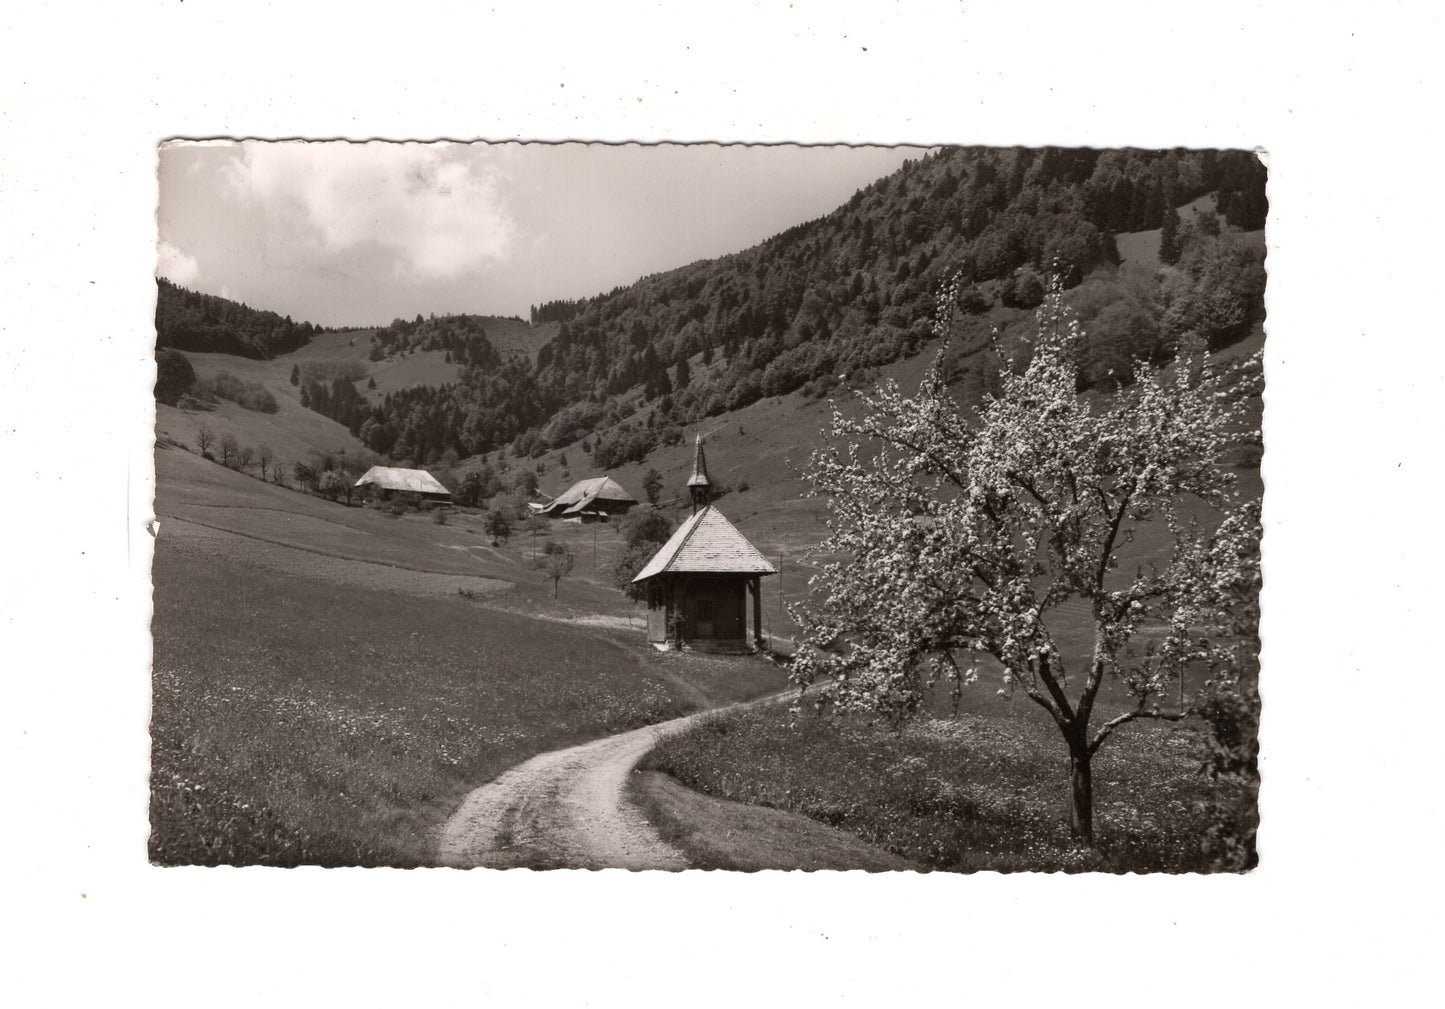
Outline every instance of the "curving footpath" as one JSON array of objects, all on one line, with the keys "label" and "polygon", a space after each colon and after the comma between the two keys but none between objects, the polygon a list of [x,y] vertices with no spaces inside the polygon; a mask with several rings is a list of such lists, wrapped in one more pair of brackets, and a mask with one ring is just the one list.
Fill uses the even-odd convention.
[{"label": "curving footpath", "polygon": [[625,800],[625,786],[631,770],[655,744],[709,712],[700,712],[566,749],[540,754],[469,793],[443,827],[438,845],[438,863],[453,867],[606,868],[680,870],[689,866],[682,853],[661,839],[640,811]]}]

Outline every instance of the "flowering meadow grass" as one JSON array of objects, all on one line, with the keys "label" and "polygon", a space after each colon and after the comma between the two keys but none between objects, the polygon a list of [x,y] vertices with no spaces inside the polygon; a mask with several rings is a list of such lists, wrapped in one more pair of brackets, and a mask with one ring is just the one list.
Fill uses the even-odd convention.
[{"label": "flowering meadow grass", "polygon": [[1207,871],[1242,867],[1221,862],[1203,842],[1217,835],[1221,817],[1248,830],[1255,798],[1235,786],[1218,784],[1201,769],[1206,757],[1201,727],[1155,724],[1131,725],[1101,748],[1094,764],[1097,852],[1079,851],[1070,839],[1065,751],[1054,728],[1031,718],[970,713],[920,719],[898,734],[880,724],[816,714],[810,706],[794,714],[782,705],[715,713],[658,746],[641,767],[663,772],[705,795],[797,813],[846,831],[920,865],[949,871]]},{"label": "flowering meadow grass", "polygon": [[698,710],[710,702],[779,688],[782,675],[765,665],[742,679],[666,665],[648,652],[586,629],[499,611],[458,598],[430,598],[279,571],[213,550],[209,542],[163,535],[156,550],[150,856],[158,864],[372,865],[415,866],[430,863],[434,832],[469,790],[535,754]]}]

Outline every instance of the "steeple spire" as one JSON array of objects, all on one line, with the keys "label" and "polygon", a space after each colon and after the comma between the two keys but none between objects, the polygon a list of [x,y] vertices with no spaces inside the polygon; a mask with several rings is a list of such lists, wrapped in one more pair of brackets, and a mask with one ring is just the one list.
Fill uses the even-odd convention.
[{"label": "steeple spire", "polygon": [[687,484],[692,500],[694,513],[708,505],[710,500],[711,488],[710,481],[707,474],[702,435],[700,431],[696,436],[693,472]]}]

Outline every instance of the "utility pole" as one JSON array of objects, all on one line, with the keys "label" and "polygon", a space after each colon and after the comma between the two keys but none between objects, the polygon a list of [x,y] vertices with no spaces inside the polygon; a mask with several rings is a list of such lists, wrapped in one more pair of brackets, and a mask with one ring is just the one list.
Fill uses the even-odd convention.
[{"label": "utility pole", "polygon": [[782,621],[784,614],[784,602],[782,586],[783,556],[781,552],[778,556],[778,561],[777,566],[778,570],[779,606],[779,620]]}]

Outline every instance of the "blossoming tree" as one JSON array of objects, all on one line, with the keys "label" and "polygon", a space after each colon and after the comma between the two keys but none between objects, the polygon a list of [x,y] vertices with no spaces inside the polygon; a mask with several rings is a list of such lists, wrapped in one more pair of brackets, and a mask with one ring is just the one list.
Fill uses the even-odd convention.
[{"label": "blossoming tree", "polygon": [[[943,378],[941,352],[913,398],[890,382],[862,399],[861,419],[849,419],[835,408],[828,444],[813,456],[808,475],[831,508],[826,551],[841,557],[814,579],[812,601],[794,613],[804,629],[792,675],[801,686],[831,678],[830,700],[839,710],[879,712],[901,726],[938,682],[951,682],[954,697],[992,661],[1002,668],[1003,692],[1021,691],[1056,723],[1068,753],[1073,833],[1082,844],[1094,846],[1091,758],[1114,732],[1133,720],[1188,717],[1182,679],[1216,691],[1235,685],[1254,652],[1260,537],[1258,502],[1240,493],[1227,454],[1248,436],[1247,386],[1196,348],[1186,348],[1168,371],[1140,364],[1130,387],[1109,397],[1082,396],[1076,391],[1083,336],[1055,283],[1038,315],[1038,332],[1027,367],[1001,375],[1000,392],[967,411],[952,398]],[[1072,601],[1068,613],[1088,612],[1093,644],[1087,656],[1065,656],[1055,639],[1068,620],[1059,607]],[[1168,545],[1142,564],[1120,565],[1121,553],[1145,530]],[[1129,702],[1110,717],[1096,717],[1095,704],[1108,677],[1121,683]],[[947,339],[955,290],[944,290],[934,331]]]}]

